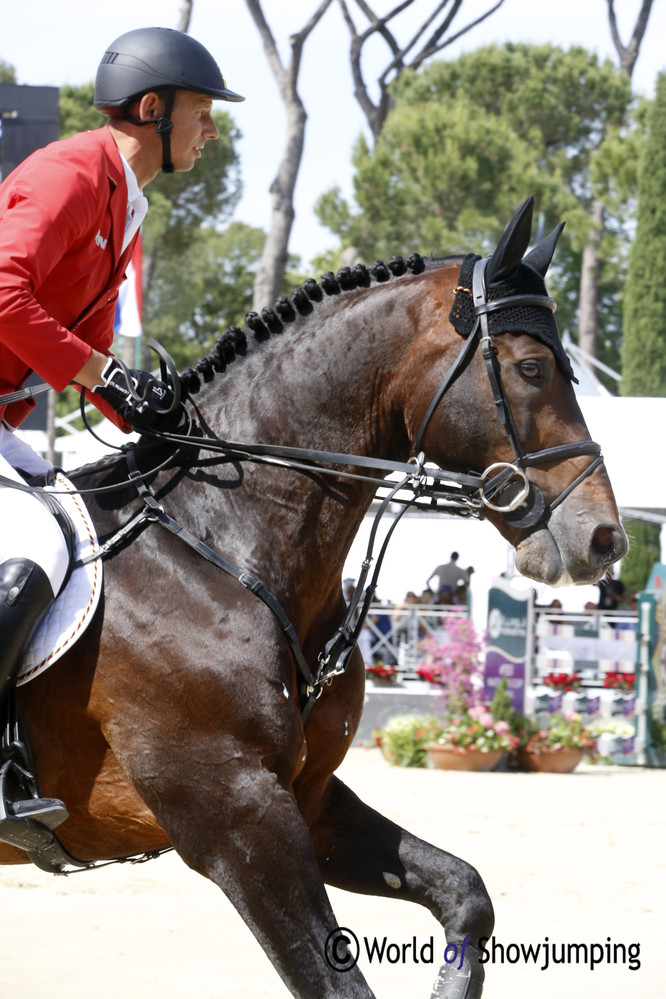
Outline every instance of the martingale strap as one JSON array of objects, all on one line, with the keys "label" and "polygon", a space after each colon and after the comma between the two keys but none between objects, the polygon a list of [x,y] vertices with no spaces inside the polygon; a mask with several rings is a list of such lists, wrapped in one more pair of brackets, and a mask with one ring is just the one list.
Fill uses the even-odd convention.
[{"label": "martingale strap", "polygon": [[258,597],[273,613],[287,639],[304,682],[304,690],[302,694],[302,708],[305,721],[321,691],[315,685],[315,678],[305,659],[294,627],[282,607],[261,580],[249,573],[240,569],[225,559],[173,518],[168,515],[143,480],[136,462],[136,451],[130,448],[126,456],[129,469],[129,475],[145,505],[150,519],[156,521],[211,563],[236,579],[246,588]]},{"label": "martingale strap", "polygon": [[340,625],[319,656],[316,674],[312,672],[303,654],[296,631],[283,608],[260,579],[230,563],[167,513],[146,484],[137,464],[135,449],[130,449],[126,455],[130,478],[144,503],[144,508],[131,524],[132,530],[141,522],[156,521],[184,542],[208,561],[237,580],[260,599],[273,613],[288,641],[302,679],[300,686],[302,719],[306,722],[325,685],[346,671],[349,658],[357,642],[376,589],[378,577],[389,541],[397,524],[408,507],[408,503],[399,511],[384,540],[372,579],[365,592],[362,608],[358,608],[360,597],[373,558],[372,554],[379,522],[398,492],[411,482],[416,485],[423,475],[422,462],[423,456],[410,465],[410,473],[395,485],[384,499],[376,515],[360,580]]}]

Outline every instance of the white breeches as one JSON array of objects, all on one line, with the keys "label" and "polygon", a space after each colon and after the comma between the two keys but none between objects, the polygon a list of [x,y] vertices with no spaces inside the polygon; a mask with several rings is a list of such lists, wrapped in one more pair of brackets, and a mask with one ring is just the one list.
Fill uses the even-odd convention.
[{"label": "white breeches", "polygon": [[[64,538],[59,526],[44,503],[34,495],[0,484],[0,565],[8,559],[19,557],[29,559],[41,566],[50,579],[54,594],[58,593],[66,574],[68,563],[68,553]],[[6,425],[0,424],[0,475],[13,479],[21,483],[25,481],[15,469],[19,468],[30,475],[43,473],[51,467],[49,462],[42,458],[28,445],[19,439]]]}]

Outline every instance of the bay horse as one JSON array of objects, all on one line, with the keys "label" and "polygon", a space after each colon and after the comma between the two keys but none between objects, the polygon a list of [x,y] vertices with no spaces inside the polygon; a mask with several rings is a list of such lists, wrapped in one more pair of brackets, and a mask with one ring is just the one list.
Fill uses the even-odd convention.
[{"label": "bay horse", "polygon": [[[65,801],[70,817],[56,830],[63,849],[81,864],[174,847],[186,864],[221,887],[254,934],[295,997],[355,999],[372,995],[337,924],[324,886],[418,902],[432,911],[461,960],[442,964],[432,997],[478,999],[484,986],[477,941],[493,932],[492,904],[478,872],[463,860],[416,838],[367,806],[335,774],[353,741],[364,703],[364,665],[358,650],[348,647],[334,670],[322,654],[346,613],[340,580],[347,552],[389,463],[415,459],[414,478],[421,477],[421,453],[468,496],[467,514],[487,517],[514,546],[518,570],[545,583],[593,583],[628,547],[598,446],[591,442],[573,391],[567,359],[552,333],[552,304],[543,281],[560,229],[527,253],[532,215],[531,199],[517,212],[490,258],[398,259],[308,282],[274,310],[248,317],[246,330],[231,329],[212,352],[182,376],[183,389],[195,403],[193,438],[173,435],[175,445],[144,438],[132,451],[79,470],[71,477],[85,496],[102,542],[112,537],[150,503],[179,529],[149,523],[119,544],[105,564],[104,598],[88,631],[58,665],[18,689],[19,707],[30,737],[42,792]],[[201,550],[216,552],[239,573],[223,572],[179,535],[195,537]],[[26,853],[0,843],[2,863],[25,863]],[[215,434],[238,443],[221,455],[206,449]],[[142,491],[126,483],[130,452]],[[314,459],[297,461],[297,450],[315,446]],[[315,678],[304,684],[298,656]],[[332,460],[326,476],[321,448]]]}]

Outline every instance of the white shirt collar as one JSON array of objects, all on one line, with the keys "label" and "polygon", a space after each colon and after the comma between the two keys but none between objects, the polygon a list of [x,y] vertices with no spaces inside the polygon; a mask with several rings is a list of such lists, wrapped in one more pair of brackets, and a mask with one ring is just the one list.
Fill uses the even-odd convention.
[{"label": "white shirt collar", "polygon": [[135,173],[121,152],[120,155],[125,174],[128,191],[128,203],[135,199],[138,195],[142,195],[142,192],[138,185],[138,182]]},{"label": "white shirt collar", "polygon": [[124,237],[121,252],[125,250],[141,225],[147,213],[148,203],[141,190],[134,172],[124,156],[120,153],[125,174],[128,192],[128,202]]}]

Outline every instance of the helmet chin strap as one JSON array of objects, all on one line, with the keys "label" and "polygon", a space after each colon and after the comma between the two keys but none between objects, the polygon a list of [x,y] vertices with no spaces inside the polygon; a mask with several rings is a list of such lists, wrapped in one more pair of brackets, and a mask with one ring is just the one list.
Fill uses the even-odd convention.
[{"label": "helmet chin strap", "polygon": [[174,86],[168,87],[163,115],[156,121],[156,133],[161,136],[162,144],[162,172],[166,174],[170,174],[174,172],[174,167],[171,161],[170,139],[170,135],[174,125],[171,116],[175,100],[176,90]]},{"label": "helmet chin strap", "polygon": [[163,114],[157,119],[142,120],[132,115],[125,109],[123,118],[138,126],[154,125],[157,133],[161,138],[162,142],[162,172],[169,174],[174,173],[174,167],[171,161],[170,134],[174,126],[171,116],[173,110],[177,88],[173,86],[168,86]]}]

